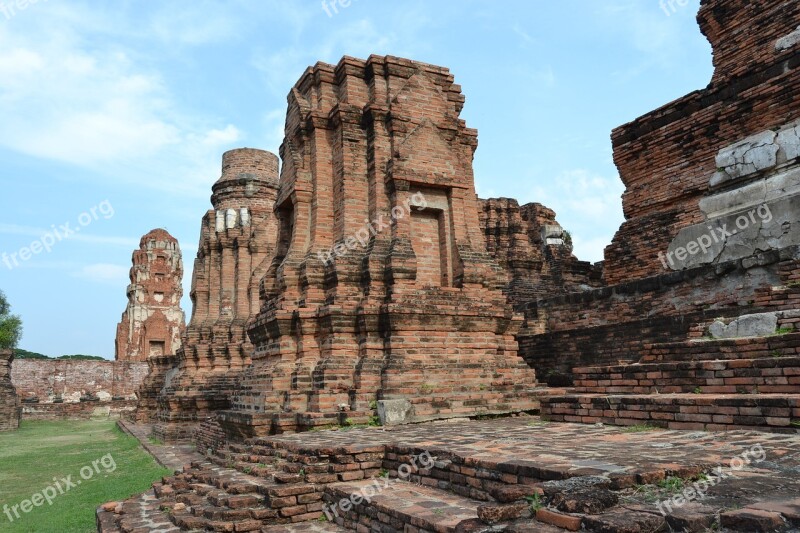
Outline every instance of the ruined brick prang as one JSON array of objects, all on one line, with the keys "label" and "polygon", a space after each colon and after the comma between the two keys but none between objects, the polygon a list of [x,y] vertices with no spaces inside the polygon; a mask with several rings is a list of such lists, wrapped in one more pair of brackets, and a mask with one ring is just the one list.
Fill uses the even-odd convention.
[{"label": "ruined brick prang", "polygon": [[0,432],[14,430],[19,427],[20,415],[20,407],[18,398],[15,388],[12,383],[11,376],[11,365],[13,358],[13,350],[0,350]]},{"label": "ruined brick prang", "polygon": [[534,300],[555,294],[574,292],[602,285],[602,263],[595,265],[577,259],[572,253],[571,236],[557,223],[555,211],[537,203],[530,203],[520,207],[516,200],[507,198],[493,198],[481,201],[480,223],[485,235],[488,251],[504,269],[509,283],[504,290],[515,307],[521,306]]},{"label": "ruined brick prang", "polygon": [[185,316],[180,304],[183,293],[182,285],[183,269],[182,257],[178,241],[164,229],[154,229],[141,238],[139,249],[133,252],[129,283],[127,290],[128,304],[117,327],[115,357],[118,361],[147,361],[148,358],[173,354],[179,349],[185,325]]},{"label": "ruined brick prang", "polygon": [[[712,46],[715,70],[711,84],[614,130],[612,135],[614,159],[626,188],[623,198],[623,207],[626,220],[606,250],[604,272],[608,284],[622,283],[662,274],[666,270],[658,254],[668,252],[671,243],[681,229],[706,220],[699,201],[711,193],[711,179],[725,162],[716,160],[721,150],[735,145],[749,137],[767,132],[774,133],[800,117],[800,47],[798,39],[791,39],[800,24],[800,3],[791,1],[761,0],[704,0],[698,15],[700,27]],[[751,176],[757,179],[764,178],[759,171]],[[730,189],[730,183],[720,187]]]},{"label": "ruined brick prang", "polygon": [[[708,324],[718,320],[731,321],[743,315],[763,315],[800,309],[800,59],[800,3],[793,1],[703,0],[697,19],[713,48],[715,72],[711,84],[613,131],[614,158],[627,189],[622,198],[626,220],[605,252],[604,277],[609,286],[578,294],[543,299],[526,305],[526,324],[518,340],[524,357],[552,384],[563,384],[573,368],[635,362],[655,352],[694,353],[698,357],[721,350],[714,342],[698,342],[708,336]],[[740,345],[766,346],[770,344],[757,335],[753,340],[739,340]],[[781,354],[794,353],[791,345],[779,348]]]},{"label": "ruined brick prang", "polygon": [[307,71],[290,93],[282,155],[284,163],[276,206],[280,224],[278,248],[263,282],[264,304],[248,331],[256,351],[233,400],[234,409],[221,413],[219,420],[229,433],[242,436],[295,430],[350,420],[368,421],[375,403],[394,401],[408,421],[537,409],[535,374],[519,359],[514,335],[520,325],[501,289],[507,283],[500,267],[487,252],[474,187],[472,161],[478,134],[458,118],[465,100],[448,69],[398,58],[371,56],[367,61],[346,57],[336,66],[320,63]]},{"label": "ruined brick prang", "polygon": [[203,218],[197,257],[194,264],[191,294],[193,305],[192,316],[184,337],[182,349],[176,357],[157,360],[151,365],[153,371],[141,393],[142,400],[138,415],[140,421],[153,416],[154,400],[158,407],[156,432],[160,439],[172,440],[190,436],[195,422],[205,419],[211,412],[229,407],[230,389],[237,379],[237,373],[250,364],[253,347],[246,334],[246,324],[259,310],[259,282],[266,272],[278,232],[273,212],[278,182],[278,158],[274,154],[260,150],[244,148],[227,152],[223,156],[221,178],[213,185],[211,201],[213,208]]}]

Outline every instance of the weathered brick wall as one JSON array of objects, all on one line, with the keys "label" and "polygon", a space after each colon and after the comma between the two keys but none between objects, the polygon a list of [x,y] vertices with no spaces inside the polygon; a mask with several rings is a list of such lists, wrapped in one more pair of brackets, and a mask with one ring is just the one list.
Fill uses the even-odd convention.
[{"label": "weathered brick wall", "polygon": [[800,308],[800,248],[783,250],[783,259],[776,257],[772,263],[765,257],[762,265],[747,270],[738,262],[725,268],[705,267],[663,275],[611,287],[556,297],[531,303],[525,308],[526,320],[519,337],[520,353],[542,378],[553,384],[565,384],[557,377],[570,374],[573,367],[616,363],[620,361],[636,361],[647,354],[649,344],[685,340],[695,337],[694,326],[722,317],[735,317],[744,314]]},{"label": "weathered brick wall", "polygon": [[793,1],[757,0],[704,0],[697,20],[713,47],[715,71],[712,82],[707,88],[690,94],[613,131],[614,159],[626,188],[623,198],[625,221],[605,253],[605,280],[609,285],[651,277],[666,270],[657,257],[659,252],[666,252],[671,241],[682,227],[703,221],[698,202],[709,190],[709,179],[716,171],[715,156],[719,150],[755,133],[780,127],[800,117],[800,45],[778,50],[778,40],[793,33],[800,24],[800,3]]},{"label": "weathered brick wall", "polygon": [[[521,354],[542,374],[568,374],[575,367],[639,360],[650,344],[684,340],[696,334],[697,325],[715,318],[800,307],[798,291],[800,228],[796,175],[800,167],[795,121],[800,117],[800,39],[791,37],[800,24],[800,4],[788,1],[704,0],[697,20],[714,48],[715,75],[710,85],[613,131],[614,158],[626,187],[623,204],[626,220],[606,250],[604,268],[605,288],[530,303],[526,308],[526,324],[519,338]],[[720,239],[722,223],[734,231],[732,219],[744,212],[771,206],[770,221],[753,219],[753,226]],[[690,239],[706,238],[714,250],[690,256],[685,263],[667,264],[665,255],[688,243]]]},{"label": "weathered brick wall", "polygon": [[572,248],[563,230],[556,220],[556,215],[554,211],[540,204],[532,203],[520,207],[516,200],[505,198],[494,198],[481,201],[480,223],[486,239],[487,250],[503,268],[508,281],[504,291],[515,307],[539,298],[602,286],[602,264],[593,265],[579,260],[572,254]]},{"label": "weathered brick wall", "polygon": [[135,412],[137,402],[133,400],[118,400],[105,402],[95,401],[71,403],[41,403],[33,404],[27,403],[22,405],[22,418],[26,420],[83,420],[103,418],[116,419],[131,415]]},{"label": "weathered brick wall", "polygon": [[123,361],[146,361],[150,357],[174,354],[179,349],[185,326],[185,316],[180,304],[183,293],[182,285],[183,269],[182,255],[177,240],[164,229],[154,229],[141,238],[139,249],[133,252],[130,274],[130,283],[127,288],[128,303],[117,328],[115,352],[115,359]]},{"label": "weathered brick wall", "polygon": [[19,425],[20,413],[18,396],[17,395],[11,379],[11,366],[13,359],[13,352],[10,350],[0,350],[0,432],[17,429]]},{"label": "weathered brick wall", "polygon": [[82,397],[96,397],[102,402],[107,402],[115,398],[135,400],[137,390],[148,373],[148,364],[144,362],[101,361],[37,360],[19,359],[13,362],[11,372],[12,380],[22,401],[38,398],[40,403],[51,403],[59,396],[65,403],[79,402]]}]

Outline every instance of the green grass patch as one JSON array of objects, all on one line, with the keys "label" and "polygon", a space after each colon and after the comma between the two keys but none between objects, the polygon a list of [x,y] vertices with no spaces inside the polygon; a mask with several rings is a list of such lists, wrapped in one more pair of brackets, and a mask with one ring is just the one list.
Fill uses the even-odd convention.
[{"label": "green grass patch", "polygon": [[658,427],[647,424],[639,424],[637,425],[627,426],[622,429],[623,432],[628,433],[638,433],[652,431],[657,431],[663,429]]},{"label": "green grass patch", "polygon": [[672,494],[676,494],[683,491],[684,487],[684,482],[682,478],[676,477],[667,477],[667,478],[658,482],[658,486],[663,489],[665,489]]},{"label": "green grass patch", "polygon": [[[118,429],[114,421],[97,421],[23,422],[18,431],[0,434],[0,532],[47,532],[80,533],[96,531],[95,510],[102,503],[124,499],[147,490],[153,482],[172,472],[159,466],[139,445],[138,441]],[[10,522],[8,517],[2,510],[2,505],[14,506],[54,485],[54,478],[60,479],[68,477],[77,485],[67,490],[62,482],[64,493],[56,496],[50,506],[46,502],[27,513],[20,512],[20,518]],[[80,472],[83,467],[90,467],[108,454],[105,463],[98,463],[90,479],[82,479]]]}]

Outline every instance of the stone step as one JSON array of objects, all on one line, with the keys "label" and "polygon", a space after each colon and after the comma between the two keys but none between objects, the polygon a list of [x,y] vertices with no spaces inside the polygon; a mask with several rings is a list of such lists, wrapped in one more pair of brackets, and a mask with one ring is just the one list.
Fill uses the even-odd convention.
[{"label": "stone step", "polygon": [[757,359],[735,359],[707,361],[660,362],[624,365],[583,367],[573,369],[575,387],[572,393],[589,394],[648,394],[689,393],[729,394],[770,393],[796,393],[800,388],[800,356],[784,357],[776,353],[773,357]]},{"label": "stone step", "polygon": [[[453,533],[460,524],[478,519],[478,502],[427,486],[414,484],[395,479],[388,481],[390,486],[384,487],[383,481],[366,480],[328,485],[325,492],[326,507],[323,508],[324,515],[331,521],[349,530],[396,531],[424,531],[440,533]],[[363,496],[370,496],[369,501],[365,500]]]},{"label": "stone step", "polygon": [[755,429],[763,431],[786,433],[800,433],[800,394],[729,394],[725,395],[709,394],[618,395],[596,394],[573,394],[553,397],[542,401],[542,419],[547,421],[592,424],[600,423],[621,426],[648,425],[672,429],[722,431],[737,429]]},{"label": "stone step", "polygon": [[657,343],[645,345],[639,363],[746,359],[770,358],[777,353],[784,357],[800,356],[800,332],[778,335],[731,339],[695,339],[675,342]]},{"label": "stone step", "polygon": [[123,514],[116,514],[112,511],[106,511],[101,507],[97,512],[97,528],[104,533],[130,533],[144,531],[149,531],[163,533],[177,533],[181,530],[172,523],[168,514],[161,511],[161,501],[155,496],[155,492],[151,489],[122,503]]},{"label": "stone step", "polygon": [[326,521],[312,521],[292,524],[276,525],[264,527],[261,531],[263,533],[338,533],[348,531],[342,527]]}]

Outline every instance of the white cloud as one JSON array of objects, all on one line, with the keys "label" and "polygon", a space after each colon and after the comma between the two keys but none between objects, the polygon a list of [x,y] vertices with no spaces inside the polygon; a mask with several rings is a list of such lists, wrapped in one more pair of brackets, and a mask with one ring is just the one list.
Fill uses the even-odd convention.
[{"label": "white cloud", "polygon": [[129,267],[118,265],[103,263],[97,263],[84,266],[73,274],[76,277],[82,278],[97,283],[118,285],[126,283],[129,275]]},{"label": "white cloud", "polygon": [[558,222],[572,234],[576,256],[583,260],[598,261],[603,259],[603,250],[610,242],[623,220],[621,196],[624,191],[624,186],[618,177],[608,178],[593,173],[585,169],[575,169],[564,172],[544,187],[536,185],[524,200],[538,202],[556,211]]},{"label": "white cloud", "polygon": [[[243,138],[243,133],[233,124],[219,124],[216,118],[183,111],[181,100],[172,94],[160,72],[152,66],[142,47],[125,47],[122,35],[130,25],[114,19],[118,14],[83,8],[78,4],[48,3],[46,9],[37,9],[36,17],[26,17],[0,29],[0,109],[0,146],[34,157],[66,163],[123,181],[174,193],[202,196],[207,194],[209,184],[219,172],[219,154]],[[198,42],[190,35],[177,34],[175,38],[188,43]],[[196,11],[183,25],[187,27],[200,17]],[[210,24],[221,24],[213,11],[209,11]],[[122,28],[117,34],[108,34],[109,28]]]},{"label": "white cloud", "polygon": [[[74,233],[63,240],[58,240],[53,247],[57,247],[59,242],[76,241],[107,246],[108,245],[119,246],[127,248],[138,248],[139,240],[134,238],[119,236],[108,236],[94,235],[82,233]],[[33,237],[37,240],[41,239],[46,233],[55,236],[55,230],[63,234],[56,223],[55,228],[42,228],[12,224],[4,223],[0,223],[0,234],[27,236]],[[80,227],[78,224],[70,223],[69,228],[74,231]]]}]

